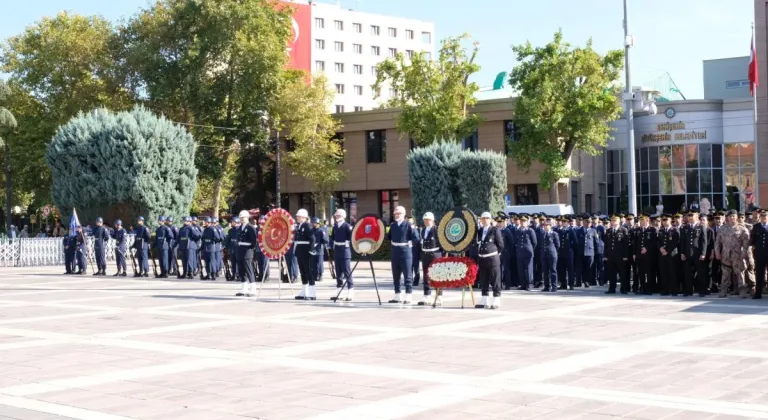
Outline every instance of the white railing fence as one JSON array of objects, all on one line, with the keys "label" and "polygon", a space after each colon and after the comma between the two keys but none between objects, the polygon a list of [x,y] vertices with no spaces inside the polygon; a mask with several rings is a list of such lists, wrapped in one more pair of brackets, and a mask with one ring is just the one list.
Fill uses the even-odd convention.
[{"label": "white railing fence", "polygon": [[[0,267],[16,267],[39,266],[63,265],[65,261],[64,251],[63,238],[32,238],[16,239],[4,238],[0,240]],[[115,241],[110,239],[107,246],[106,255],[107,261],[114,261],[115,257]],[[94,261],[94,237],[86,237],[87,241],[88,262]],[[134,235],[127,235],[127,242],[129,249],[132,244],[134,239]]]}]

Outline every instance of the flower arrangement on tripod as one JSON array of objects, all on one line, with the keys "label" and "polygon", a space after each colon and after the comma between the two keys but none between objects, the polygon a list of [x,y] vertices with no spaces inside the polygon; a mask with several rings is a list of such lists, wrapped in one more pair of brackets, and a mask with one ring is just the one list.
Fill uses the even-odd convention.
[{"label": "flower arrangement on tripod", "polygon": [[430,286],[436,289],[472,287],[476,279],[478,268],[474,260],[466,257],[443,257],[433,260],[428,267],[427,272]]}]

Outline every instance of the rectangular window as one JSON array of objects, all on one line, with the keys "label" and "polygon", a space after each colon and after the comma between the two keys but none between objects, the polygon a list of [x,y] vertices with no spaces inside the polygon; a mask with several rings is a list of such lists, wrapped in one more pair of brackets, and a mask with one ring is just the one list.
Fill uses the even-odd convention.
[{"label": "rectangular window", "polygon": [[522,185],[514,185],[515,201],[515,205],[535,205],[539,204],[538,195],[538,184],[526,184]]},{"label": "rectangular window", "polygon": [[344,84],[335,84],[336,90],[338,94],[344,94]]},{"label": "rectangular window", "polygon": [[413,38],[414,40],[414,32],[413,30],[407,29],[405,32],[406,39],[412,40]]},{"label": "rectangular window", "polygon": [[357,199],[356,192],[336,192],[336,207],[337,209],[341,208],[346,210],[348,216],[348,220],[352,222],[356,221],[357,215]]},{"label": "rectangular window", "polygon": [[367,154],[367,163],[386,163],[386,130],[375,130],[373,131],[367,131],[366,136],[367,142],[366,146]]},{"label": "rectangular window", "polygon": [[358,23],[353,23],[353,31],[356,33],[362,33],[362,24]]},{"label": "rectangular window", "polygon": [[749,87],[750,83],[751,82],[747,79],[744,79],[740,80],[725,81],[726,88],[727,89],[737,89],[742,88]]},{"label": "rectangular window", "polygon": [[362,44],[353,44],[353,52],[356,54],[362,54]]},{"label": "rectangular window", "polygon": [[362,96],[363,94],[363,86],[361,85],[355,85],[354,87],[354,91],[356,95]]},{"label": "rectangular window", "polygon": [[585,197],[585,210],[584,210],[586,214],[593,214],[592,204],[593,198],[593,194],[586,194]]},{"label": "rectangular window", "polygon": [[423,43],[431,43],[431,33],[429,32],[422,32],[421,35],[421,39]]},{"label": "rectangular window", "polygon": [[391,37],[397,37],[397,29],[395,28],[391,27],[389,28],[388,29],[388,35]]},{"label": "rectangular window", "polygon": [[343,21],[337,20],[335,20],[334,23],[335,29],[341,31],[343,31]]},{"label": "rectangular window", "polygon": [[399,192],[396,190],[383,190],[379,192],[379,199],[380,215],[386,223],[390,223],[392,220],[392,215],[395,208],[399,206]]},{"label": "rectangular window", "polygon": [[344,111],[344,105],[336,105],[335,108],[335,112],[338,113],[343,113]]},{"label": "rectangular window", "polygon": [[343,42],[337,41],[335,41],[334,44],[334,50],[337,52],[343,52],[344,50],[344,46]]},{"label": "rectangular window", "polygon": [[376,25],[371,25],[371,35],[377,36],[380,35],[380,27]]},{"label": "rectangular window", "polygon": [[513,120],[503,120],[504,128],[504,134],[503,138],[505,154],[510,156],[511,152],[510,143],[520,140],[520,135],[515,124]]},{"label": "rectangular window", "polygon": [[573,208],[574,213],[577,214],[579,213],[579,182],[577,181],[571,181],[571,204]]},{"label": "rectangular window", "polygon": [[397,96],[397,92],[394,88],[390,88],[389,91],[389,97],[392,98],[396,97]]},{"label": "rectangular window", "polygon": [[324,28],[324,19],[322,18],[315,18],[315,27],[318,28]]},{"label": "rectangular window", "polygon": [[397,54],[397,49],[395,48],[389,48],[389,57],[390,57],[394,58]]},{"label": "rectangular window", "polygon": [[353,70],[354,74],[361,75],[363,72],[362,68],[363,69],[362,65],[356,64],[354,65],[353,66]]},{"label": "rectangular window", "polygon": [[315,61],[315,67],[316,71],[325,71],[325,65],[324,61]]},{"label": "rectangular window", "polygon": [[297,195],[299,199],[299,207],[307,210],[310,215],[316,214],[316,204],[314,194],[310,193],[301,193]]},{"label": "rectangular window", "polygon": [[363,107],[361,106],[354,106],[354,112],[359,112],[363,111]]},{"label": "rectangular window", "polygon": [[317,49],[324,50],[325,48],[325,41],[321,39],[316,39],[315,42],[315,46]]},{"label": "rectangular window", "polygon": [[375,77],[377,77],[377,70],[376,66],[371,66],[371,75]]},{"label": "rectangular window", "polygon": [[371,46],[371,55],[375,56],[379,56],[380,54],[380,47],[378,46]]},{"label": "rectangular window", "polygon": [[607,183],[598,183],[598,204],[600,212],[608,212],[607,193]]},{"label": "rectangular window", "polygon": [[408,59],[412,59],[414,55],[414,51],[412,50],[406,50],[406,56]]},{"label": "rectangular window", "polygon": [[344,63],[340,63],[338,62],[336,63],[335,64],[335,72],[338,73],[344,73]]},{"label": "rectangular window", "polygon": [[478,132],[476,129],[473,134],[462,140],[462,148],[465,150],[469,150],[474,152],[478,150]]}]

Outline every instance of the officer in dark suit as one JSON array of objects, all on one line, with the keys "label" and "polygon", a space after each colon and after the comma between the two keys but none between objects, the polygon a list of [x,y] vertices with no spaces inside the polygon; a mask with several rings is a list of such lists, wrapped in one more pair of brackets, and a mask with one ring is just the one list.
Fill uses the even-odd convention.
[{"label": "officer in dark suit", "polygon": [[553,219],[547,219],[544,224],[544,233],[542,236],[542,269],[544,273],[544,285],[543,292],[557,292],[558,288],[558,273],[557,269],[558,259],[558,251],[560,247],[560,235],[552,229],[552,225],[556,223]]},{"label": "officer in dark suit", "polygon": [[496,226],[500,231],[505,244],[503,253],[501,255],[501,268],[502,285],[504,289],[509,290],[511,287],[511,262],[513,258],[514,247],[513,244],[514,239],[511,232],[508,228],[509,217],[505,213],[500,211],[501,212],[497,212],[496,222]]},{"label": "officer in dark suit", "polygon": [[178,237],[179,231],[177,227],[173,223],[173,217],[169,216],[166,219],[166,225],[170,232],[171,241],[170,245],[171,247],[169,250],[169,275],[179,275],[178,264],[178,259],[176,239]]},{"label": "officer in dark suit", "polygon": [[144,217],[140,215],[137,219],[137,226],[134,231],[135,236],[133,246],[136,250],[136,255],[137,263],[139,266],[139,270],[133,277],[149,277],[149,267],[148,252],[150,244],[151,236],[150,230],[144,225]]},{"label": "officer in dark suit", "polygon": [[[395,296],[389,303],[399,303],[410,304],[412,300],[412,263],[413,256],[411,248],[413,241],[418,240],[418,237],[414,235],[414,231],[409,223],[404,219],[405,213],[404,207],[398,205],[393,212],[394,219],[391,223],[387,234],[387,238],[391,243],[391,263]],[[405,296],[403,296],[401,285],[401,278],[402,276],[405,290]]]},{"label": "officer in dark suit", "polygon": [[688,226],[685,230],[685,236],[682,237],[681,244],[684,279],[683,296],[690,296],[694,293],[694,289],[702,297],[706,296],[706,290],[709,284],[707,269],[706,253],[709,247],[708,240],[708,233],[704,227],[698,222],[698,212],[692,211],[687,214]]},{"label": "officer in dark suit", "polygon": [[753,295],[753,299],[761,299],[763,291],[765,287],[766,277],[766,271],[768,268],[768,211],[763,209],[759,213],[759,223],[754,223],[750,237],[750,242],[755,260],[756,274],[756,287]]},{"label": "officer in dark suit", "polygon": [[534,251],[534,287],[540,287],[544,282],[543,273],[541,266],[542,250],[541,246],[542,244],[543,228],[541,224],[545,218],[544,214],[534,214],[531,219],[532,227],[531,227],[534,231],[536,238],[536,245]]},{"label": "officer in dark suit", "polygon": [[662,296],[676,296],[679,292],[679,282],[676,278],[677,274],[678,254],[678,247],[680,239],[679,231],[672,225],[671,216],[668,214],[662,214],[662,227],[658,234],[660,286],[659,288]]},{"label": "officer in dark suit", "polygon": [[115,257],[117,268],[117,272],[113,276],[127,276],[126,270],[127,270],[126,258],[127,246],[127,234],[122,225],[121,219],[117,219],[114,223],[114,229],[111,233],[111,237],[115,240]]},{"label": "officer in dark suit", "polygon": [[103,219],[100,217],[96,217],[96,227],[92,229],[92,234],[94,238],[94,251],[96,267],[96,271],[92,274],[95,276],[106,276],[106,248],[110,236],[103,224]]},{"label": "officer in dark suit", "polygon": [[156,278],[167,278],[168,276],[169,255],[170,243],[170,229],[165,224],[166,219],[165,216],[159,216],[158,220],[159,224],[158,228],[156,229],[154,246],[156,258],[159,262],[160,268],[160,272],[158,276],[156,272]]},{"label": "officer in dark suit", "polygon": [[[442,257],[443,253],[438,241],[437,229],[435,225],[435,218],[433,213],[427,211],[422,218],[424,222],[425,226],[420,233],[420,245],[421,253],[420,257],[423,269],[423,288],[424,296],[422,301],[418,302],[418,305],[423,306],[433,304],[430,300],[431,292],[428,275],[428,268],[434,259]],[[436,302],[436,306],[442,306],[441,302],[442,290],[439,290]]]},{"label": "officer in dark suit", "polygon": [[579,267],[580,271],[581,282],[580,286],[589,287],[589,283],[593,282],[595,278],[595,272],[594,270],[596,251],[598,247],[598,232],[590,226],[590,221],[589,217],[582,218],[582,226],[576,230],[577,238],[577,243],[576,254],[580,261]]},{"label": "officer in dark suit", "polygon": [[229,261],[231,278],[230,281],[234,281],[240,278],[238,271],[237,254],[237,230],[240,220],[238,216],[233,216],[230,221],[230,228],[225,237],[223,245],[227,251],[227,257]]},{"label": "officer in dark suit", "polygon": [[520,283],[518,278],[515,240],[516,231],[519,229],[519,218],[517,213],[509,213],[510,223],[504,230],[502,233],[505,241],[505,253],[509,253],[509,259],[508,264],[505,268],[505,277],[502,279],[506,290],[519,287]]},{"label": "officer in dark suit", "polygon": [[241,291],[235,294],[240,296],[251,297],[254,290],[255,280],[253,265],[254,250],[258,245],[258,241],[256,229],[249,223],[249,219],[250,213],[246,210],[242,210],[239,214],[241,225],[237,230],[237,237],[238,245],[237,252],[238,270],[243,280]]},{"label": "officer in dark suit", "polygon": [[322,281],[322,278],[324,270],[324,260],[325,250],[328,245],[329,241],[328,233],[320,223],[320,219],[317,217],[312,217],[311,221],[312,225],[312,233],[315,245],[312,256],[313,263],[312,261],[313,270],[312,274],[316,282]]},{"label": "officer in dark suit", "polygon": [[575,281],[574,264],[574,250],[577,245],[577,239],[574,230],[569,226],[570,222],[565,216],[560,218],[561,225],[558,231],[559,238],[558,263],[557,269],[559,278],[561,283],[559,288],[573,290]]},{"label": "officer in dark suit", "polygon": [[62,240],[64,248],[65,258],[65,274],[74,274],[75,256],[74,236],[65,235]]},{"label": "officer in dark suit", "polygon": [[[332,228],[331,237],[331,241],[333,244],[333,256],[337,287],[337,292],[330,299],[336,301],[336,296],[338,296],[340,301],[352,301],[354,293],[354,283],[351,268],[351,243],[353,226],[346,222],[346,210],[342,209],[337,209],[334,214],[334,218],[335,222]],[[343,286],[346,280],[348,290],[346,299],[341,295]]]},{"label": "officer in dark suit", "polygon": [[530,291],[534,286],[534,254],[537,247],[537,241],[536,232],[528,224],[529,219],[527,215],[522,215],[520,218],[522,225],[516,232],[515,237],[515,248],[516,262],[518,270],[518,277],[520,284],[518,290],[525,290]]},{"label": "officer in dark suit", "polygon": [[[478,276],[482,297],[481,302],[474,307],[479,308],[485,308],[496,309],[500,307],[501,285],[501,273],[500,269],[501,263],[500,254],[503,253],[504,243],[502,235],[500,231],[497,227],[491,225],[492,217],[489,212],[483,212],[480,218],[481,225],[478,229],[476,238],[478,245]],[[492,290],[492,297],[488,300],[489,286]]]},{"label": "officer in dark suit", "polygon": [[632,253],[633,259],[637,266],[637,274],[636,279],[639,283],[639,291],[647,295],[651,295],[657,289],[656,270],[658,263],[658,233],[655,227],[649,225],[649,216],[643,213],[640,217],[640,224],[637,228]]},{"label": "officer in dark suit", "polygon": [[614,214],[611,218],[611,227],[607,230],[605,238],[605,253],[604,260],[606,264],[606,275],[609,285],[609,289],[604,293],[611,294],[616,294],[617,276],[620,280],[620,293],[627,294],[630,286],[626,268],[629,260],[629,234],[626,228],[620,225],[621,216]]},{"label": "officer in dark suit", "polygon": [[312,268],[312,254],[315,248],[314,236],[312,234],[312,228],[309,222],[308,212],[304,209],[299,209],[296,214],[296,225],[294,251],[297,260],[302,286],[302,291],[294,298],[298,300],[316,300],[315,287],[315,279]]}]

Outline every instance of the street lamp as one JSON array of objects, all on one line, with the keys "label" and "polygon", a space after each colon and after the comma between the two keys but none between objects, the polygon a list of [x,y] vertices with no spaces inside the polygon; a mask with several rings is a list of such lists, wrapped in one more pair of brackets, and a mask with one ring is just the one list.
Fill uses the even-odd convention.
[{"label": "street lamp", "polygon": [[[279,208],[281,207],[280,176],[280,145],[279,130],[276,130],[276,145],[275,162],[276,184],[276,207]],[[268,140],[271,134],[270,119],[269,114],[265,111],[261,113],[261,117],[262,123],[267,132]]]},{"label": "street lamp", "polygon": [[630,70],[630,49],[634,43],[633,37],[629,35],[628,12],[628,0],[623,1],[624,11],[624,17],[623,21],[624,31],[625,61],[625,90],[624,95],[626,116],[628,128],[627,160],[628,176],[628,213],[637,214],[636,192],[635,155],[633,112],[634,102],[634,94],[632,90]]}]

